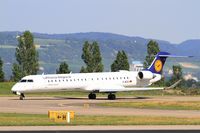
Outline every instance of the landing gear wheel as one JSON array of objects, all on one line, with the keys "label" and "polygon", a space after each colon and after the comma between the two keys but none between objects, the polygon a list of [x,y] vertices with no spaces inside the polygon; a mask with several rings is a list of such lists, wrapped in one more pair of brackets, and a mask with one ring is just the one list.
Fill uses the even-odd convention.
[{"label": "landing gear wheel", "polygon": [[23,100],[25,97],[23,93],[22,93],[19,98],[21,100]]},{"label": "landing gear wheel", "polygon": [[111,93],[108,95],[108,99],[111,100],[115,100],[116,99],[116,95]]},{"label": "landing gear wheel", "polygon": [[89,99],[96,99],[96,94],[92,93],[91,92],[88,96]]}]

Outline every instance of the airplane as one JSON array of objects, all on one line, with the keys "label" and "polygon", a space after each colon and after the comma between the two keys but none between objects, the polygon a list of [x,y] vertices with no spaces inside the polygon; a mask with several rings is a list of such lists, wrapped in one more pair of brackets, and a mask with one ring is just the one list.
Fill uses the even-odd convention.
[{"label": "airplane", "polygon": [[139,71],[131,71],[121,70],[118,72],[109,72],[87,73],[77,73],[63,74],[31,75],[23,77],[20,81],[15,84],[11,89],[14,94],[19,95],[19,99],[22,100],[25,98],[25,93],[38,92],[50,92],[67,91],[71,90],[75,91],[79,91],[81,90],[89,92],[88,99],[96,99],[96,93],[108,93],[108,99],[111,100],[117,99],[116,98],[115,92],[127,91],[144,90],[155,90],[164,89],[164,87],[147,87],[160,80],[161,80],[161,76],[162,72],[165,62],[168,57],[190,57],[188,56],[180,56],[172,55],[167,52],[159,52],[155,57],[153,61],[150,66],[146,69]]}]

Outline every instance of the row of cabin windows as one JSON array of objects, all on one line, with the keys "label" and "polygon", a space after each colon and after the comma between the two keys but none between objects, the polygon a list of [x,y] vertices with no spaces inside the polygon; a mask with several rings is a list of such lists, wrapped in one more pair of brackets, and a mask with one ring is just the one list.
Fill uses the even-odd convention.
[{"label": "row of cabin windows", "polygon": [[[66,82],[70,81],[68,82],[75,81],[86,81],[89,79],[84,78],[86,79],[64,79],[60,80],[62,79],[56,80],[48,80],[48,82],[65,82],[66,80]],[[113,78],[110,77],[108,78],[96,78],[97,81],[98,80],[117,80],[122,79],[120,80],[125,79],[129,79],[129,77],[111,77]],[[94,78],[91,78],[92,81],[95,80]]]}]

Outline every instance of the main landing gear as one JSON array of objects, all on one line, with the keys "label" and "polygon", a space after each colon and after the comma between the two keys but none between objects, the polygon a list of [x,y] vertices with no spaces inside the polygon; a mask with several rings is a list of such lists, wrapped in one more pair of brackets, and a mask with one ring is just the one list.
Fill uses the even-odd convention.
[{"label": "main landing gear", "polygon": [[25,98],[25,95],[22,93],[21,92],[19,99],[22,100]]},{"label": "main landing gear", "polygon": [[[112,93],[109,93],[108,98],[108,100],[115,100],[116,99],[116,95]],[[88,96],[89,99],[96,99],[96,94],[94,93],[90,93]]]},{"label": "main landing gear", "polygon": [[111,100],[115,100],[116,99],[116,95],[111,93],[108,95],[108,99]]},{"label": "main landing gear", "polygon": [[96,94],[94,93],[90,93],[88,96],[89,99],[96,99]]}]

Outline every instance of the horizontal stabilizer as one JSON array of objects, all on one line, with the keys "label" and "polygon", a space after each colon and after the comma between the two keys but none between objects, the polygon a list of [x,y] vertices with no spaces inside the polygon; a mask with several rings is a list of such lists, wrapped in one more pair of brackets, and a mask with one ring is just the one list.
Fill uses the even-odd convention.
[{"label": "horizontal stabilizer", "polygon": [[166,57],[179,58],[190,58],[194,56],[186,56],[174,55],[157,55],[160,57]]},{"label": "horizontal stabilizer", "polygon": [[162,70],[164,66],[165,62],[168,57],[179,58],[185,58],[194,57],[192,56],[186,56],[174,55],[167,52],[160,52],[156,55],[155,56],[155,57],[153,61],[150,66],[149,66],[147,70],[151,71],[153,73],[162,75],[160,74],[162,74]]}]

